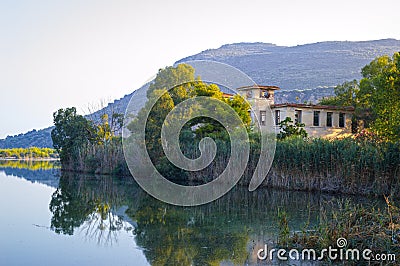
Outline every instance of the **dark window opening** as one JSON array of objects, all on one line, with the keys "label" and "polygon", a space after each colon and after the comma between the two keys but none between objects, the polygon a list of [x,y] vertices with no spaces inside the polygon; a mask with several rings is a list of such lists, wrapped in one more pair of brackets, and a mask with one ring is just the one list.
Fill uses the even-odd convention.
[{"label": "dark window opening", "polygon": [[327,112],[327,116],[326,125],[328,127],[332,127],[332,121],[333,113],[331,112]]},{"label": "dark window opening", "polygon": [[320,111],[314,111],[313,120],[313,126],[319,126],[320,122],[319,124]]},{"label": "dark window opening", "polygon": [[295,123],[302,123],[302,111],[300,110],[295,110]]},{"label": "dark window opening", "polygon": [[339,127],[345,127],[345,114],[343,113],[339,113]]}]

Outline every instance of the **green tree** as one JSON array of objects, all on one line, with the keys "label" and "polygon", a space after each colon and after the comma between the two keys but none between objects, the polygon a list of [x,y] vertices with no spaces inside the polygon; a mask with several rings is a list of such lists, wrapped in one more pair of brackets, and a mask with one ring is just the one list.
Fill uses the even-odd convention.
[{"label": "green tree", "polygon": [[162,156],[161,135],[161,129],[164,121],[167,115],[174,107],[174,103],[172,98],[168,92],[161,90],[155,90],[154,95],[161,94],[160,98],[153,107],[147,120],[146,127],[146,147],[148,147],[154,157]]},{"label": "green tree", "polygon": [[354,81],[349,81],[345,82],[342,84],[335,87],[334,90],[335,96],[324,98],[319,102],[319,104],[324,105],[345,106],[352,106],[356,107],[358,102],[357,95],[359,91],[359,85],[357,80],[352,80]]},{"label": "green tree", "polygon": [[378,57],[362,69],[363,78],[360,82],[360,90],[358,94],[358,97],[362,106],[371,109],[374,120],[371,125],[371,129],[385,139],[394,141],[396,140],[400,140],[400,53],[396,52],[392,57],[386,56]]},{"label": "green tree", "polygon": [[95,129],[91,122],[82,116],[76,114],[76,107],[70,107],[72,108],[60,109],[53,114],[55,128],[52,130],[51,135],[53,142],[54,147],[60,155],[61,162],[64,163],[71,159],[74,154],[78,152],[79,148],[91,141],[95,140]]},{"label": "green tree", "polygon": [[[246,125],[250,125],[249,105],[242,97],[236,96],[231,99],[225,99],[222,92],[217,85],[204,83],[199,78],[195,78],[195,73],[194,68],[186,64],[181,64],[175,67],[168,67],[159,71],[153,83],[151,83],[147,92],[148,101],[143,109],[139,111],[138,116],[128,125],[128,129],[134,134],[141,134],[140,130],[140,125],[146,124],[146,133],[145,131],[146,146],[150,155],[157,163],[163,154],[161,143],[161,129],[164,121],[168,113],[178,104],[184,100],[192,97],[203,96],[210,97],[221,100],[231,106],[239,115]],[[210,134],[215,136],[217,135],[222,136],[224,130],[222,125],[218,122],[206,117],[199,117],[191,120],[184,128],[185,131],[195,128],[194,131],[199,139]],[[159,97],[154,106],[150,105]],[[191,113],[189,109],[187,113]],[[148,117],[145,116],[149,113]]]},{"label": "green tree", "polygon": [[[191,89],[191,84],[186,83],[189,81],[194,80],[194,68],[186,64],[181,64],[176,67],[168,67],[164,69],[160,69],[154,81],[151,83],[147,92],[147,98],[149,99],[133,121],[127,126],[133,135],[142,134],[140,131],[141,125],[145,124],[146,128],[145,137],[146,143],[150,156],[156,160],[162,155],[161,136],[161,128],[166,116],[174,107],[177,104],[188,97],[189,92]],[[154,100],[160,97],[153,106],[151,106]],[[149,113],[148,117],[145,116]],[[171,87],[172,89],[168,91]]]},{"label": "green tree", "polygon": [[175,67],[170,66],[164,69],[160,69],[154,81],[151,83],[147,92],[147,97],[150,98],[152,97],[155,90],[167,90],[173,88],[170,92],[174,99],[174,104],[176,104],[187,98],[188,91],[187,90],[188,81],[195,81],[195,71],[193,67],[187,64],[180,64]]},{"label": "green tree", "polygon": [[305,138],[307,137],[307,133],[304,129],[305,124],[301,123],[293,123],[292,119],[290,117],[286,117],[284,120],[279,123],[280,132],[278,133],[277,138],[279,139],[283,139],[294,136],[299,136]]},{"label": "green tree", "polygon": [[111,128],[109,122],[108,114],[103,114],[101,117],[102,123],[101,123],[97,126],[97,130],[98,142],[100,144],[104,143],[108,141],[112,138],[112,133]]}]

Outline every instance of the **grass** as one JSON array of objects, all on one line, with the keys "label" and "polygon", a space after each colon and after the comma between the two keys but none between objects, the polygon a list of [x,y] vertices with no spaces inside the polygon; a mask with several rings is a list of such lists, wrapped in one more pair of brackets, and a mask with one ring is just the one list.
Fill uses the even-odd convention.
[{"label": "grass", "polygon": [[364,195],[391,195],[394,197],[398,197],[400,190],[400,143],[382,143],[360,142],[350,138],[338,140],[314,139],[304,140],[300,138],[290,138],[277,142],[273,168],[266,185],[273,187],[278,187],[287,189],[304,190],[312,190]]},{"label": "grass", "polygon": [[[276,150],[272,168],[263,185],[270,187],[292,190],[315,191],[360,195],[389,195],[394,198],[398,198],[400,194],[400,142],[385,142],[363,141],[350,138],[333,140],[319,139],[288,138],[283,140],[278,140],[276,144]],[[90,145],[80,148],[75,157],[68,162],[63,164],[63,169],[71,169],[82,172],[118,175],[130,175],[126,164],[120,139],[105,145]],[[162,172],[173,177],[175,181],[185,181],[208,182],[214,179],[223,172],[231,156],[230,145],[227,141],[217,140],[217,156],[209,166],[199,172],[190,172],[177,169],[162,156],[158,158],[157,168]],[[257,165],[260,150],[258,142],[252,140],[250,158],[240,183],[247,186]],[[184,154],[190,158],[196,158],[201,155],[195,142],[188,142],[181,145]]]},{"label": "grass", "polygon": [[[319,225],[314,228],[308,228],[306,225],[301,232],[287,233],[287,217],[282,217],[282,211],[278,213],[280,231],[278,244],[282,247],[288,249],[295,248],[299,250],[304,249],[312,249],[320,251],[331,246],[337,247],[337,240],[344,237],[347,241],[347,246],[344,248],[361,250],[369,249],[373,251],[373,254],[395,254],[397,258],[400,253],[400,209],[391,202],[388,197],[385,196],[386,206],[380,207],[352,203],[348,200],[341,200],[336,202],[332,202],[329,209],[321,210],[320,221]],[[360,261],[346,262],[348,265],[353,263],[360,265],[365,262]],[[395,265],[395,261],[387,261],[382,265]]]}]

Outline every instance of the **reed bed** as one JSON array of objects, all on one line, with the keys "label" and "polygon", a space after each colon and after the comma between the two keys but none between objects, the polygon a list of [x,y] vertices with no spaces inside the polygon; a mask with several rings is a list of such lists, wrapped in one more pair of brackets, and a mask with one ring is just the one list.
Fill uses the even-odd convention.
[{"label": "reed bed", "polygon": [[[360,260],[346,261],[346,265],[398,265],[398,257],[400,253],[400,209],[392,203],[388,197],[385,197],[386,202],[386,206],[368,205],[359,204],[345,200],[341,200],[333,201],[321,209],[320,221],[317,226],[310,228],[306,226],[301,231],[289,232],[287,217],[285,213],[278,213],[279,220],[278,223],[280,230],[278,242],[280,246],[286,249],[313,249],[317,251],[321,251],[329,246],[337,247],[337,241],[340,237],[346,239],[347,243],[344,249],[357,249],[361,252],[366,249],[370,249],[375,254],[385,254],[386,258],[390,258],[390,260],[382,261],[365,261],[360,256]],[[340,261],[327,261],[331,263],[339,262]]]},{"label": "reed bed", "polygon": [[74,156],[67,161],[62,161],[62,169],[64,170],[89,173],[125,176],[129,176],[130,174],[124,157],[121,139],[120,138],[116,138],[104,144],[88,144],[78,149],[74,152]]},{"label": "reed bed", "polygon": [[[351,138],[331,140],[316,138],[312,139],[294,138],[296,137],[277,141],[275,155],[272,168],[263,182],[263,186],[292,190],[315,191],[362,195],[390,195],[396,199],[400,193],[400,142],[380,142],[360,141]],[[120,139],[116,139],[106,144],[99,145],[93,144],[82,147],[76,152],[74,158],[67,162],[63,162],[63,169],[83,172],[118,175],[130,175],[124,159],[123,151]],[[177,168],[168,161],[166,157],[160,157],[155,164],[158,170],[169,179],[181,183],[193,181],[203,183],[211,181],[220,175],[225,169],[232,155],[229,141],[216,139],[217,153],[215,158],[209,166],[202,170],[196,172],[184,171]],[[259,161],[260,146],[256,138],[251,137],[250,142],[250,153],[249,160],[239,184],[248,185],[254,171]],[[182,152],[189,158],[198,158],[200,154],[198,143],[192,141],[181,143]]]},{"label": "reed bed", "polygon": [[365,195],[392,195],[397,197],[400,191],[400,142],[393,143],[389,142],[383,143],[359,142],[350,138],[338,140],[316,139],[312,139],[304,140],[300,138],[290,138],[277,142],[275,156],[272,169],[264,185],[289,189],[302,190],[313,190]]}]

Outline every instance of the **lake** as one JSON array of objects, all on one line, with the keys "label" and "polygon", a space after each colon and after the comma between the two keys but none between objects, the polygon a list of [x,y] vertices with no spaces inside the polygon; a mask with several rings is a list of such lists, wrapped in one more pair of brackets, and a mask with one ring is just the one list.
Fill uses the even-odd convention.
[{"label": "lake", "polygon": [[166,204],[154,199],[142,190],[132,178],[88,175],[61,172],[57,162],[38,162],[0,161],[0,208],[2,212],[0,240],[0,265],[232,265],[257,264],[257,250],[267,244],[276,243],[279,232],[278,212],[287,212],[290,231],[307,230],[319,222],[319,218],[327,212],[337,198],[327,194],[282,191],[260,188],[253,192],[249,192],[246,187],[236,187],[220,199],[208,204],[196,207],[179,207]]}]

